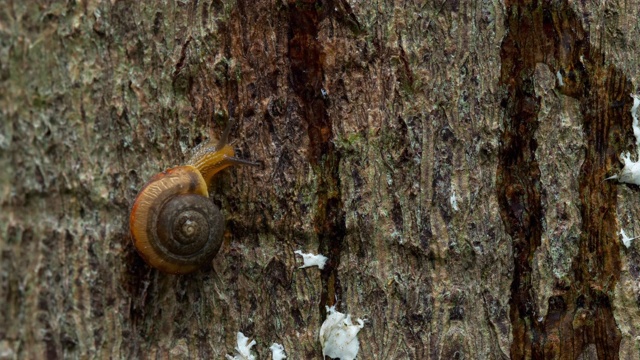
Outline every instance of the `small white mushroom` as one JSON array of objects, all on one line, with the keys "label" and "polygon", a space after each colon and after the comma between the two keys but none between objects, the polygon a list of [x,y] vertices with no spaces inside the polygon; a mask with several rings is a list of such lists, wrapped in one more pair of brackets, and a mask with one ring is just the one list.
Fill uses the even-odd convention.
[{"label": "small white mushroom", "polygon": [[357,338],[357,334],[364,326],[364,320],[357,319],[358,325],[354,325],[351,320],[351,316],[336,311],[335,307],[327,307],[327,312],[328,316],[321,326],[319,338],[321,344],[323,348],[323,357],[328,356],[332,358],[339,358],[342,360],[354,360],[359,352],[359,342]]},{"label": "small white mushroom", "polygon": [[294,253],[302,256],[303,260],[303,265],[298,268],[304,268],[314,266],[318,266],[319,269],[323,269],[325,265],[328,258],[320,254],[316,255],[311,253],[304,253],[300,250],[296,250]]},{"label": "small white mushroom", "polygon": [[248,341],[249,339],[241,332],[237,332],[237,346],[235,349],[238,354],[235,356],[226,355],[227,360],[256,360],[255,356],[251,354],[250,350],[256,343],[255,339],[249,343]]},{"label": "small white mushroom", "polygon": [[630,95],[635,99],[631,111],[631,113],[633,120],[632,124],[634,135],[636,139],[637,154],[638,161],[631,160],[631,154],[627,152],[621,154],[621,158],[624,163],[624,166],[620,173],[607,178],[604,180],[616,179],[621,182],[632,184],[640,185],[640,122],[638,118],[638,109],[640,105],[640,98],[635,95]]},{"label": "small white mushroom", "polygon": [[283,345],[277,343],[273,343],[270,348],[270,349],[272,353],[272,360],[282,360],[286,358]]}]

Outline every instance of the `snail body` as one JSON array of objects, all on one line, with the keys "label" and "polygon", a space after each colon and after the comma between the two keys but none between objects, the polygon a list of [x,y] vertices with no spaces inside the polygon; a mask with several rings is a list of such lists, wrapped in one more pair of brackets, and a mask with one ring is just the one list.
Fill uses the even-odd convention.
[{"label": "snail body", "polygon": [[221,247],[224,230],[224,219],[219,209],[209,198],[208,188],[214,175],[225,168],[235,165],[259,165],[249,161],[236,158],[233,147],[227,143],[229,128],[228,126],[218,144],[210,142],[195,149],[192,157],[186,165],[171,168],[153,176],[143,187],[134,201],[130,216],[130,229],[134,245],[139,254],[149,265],[167,273],[178,274],[190,273],[212,260]]}]

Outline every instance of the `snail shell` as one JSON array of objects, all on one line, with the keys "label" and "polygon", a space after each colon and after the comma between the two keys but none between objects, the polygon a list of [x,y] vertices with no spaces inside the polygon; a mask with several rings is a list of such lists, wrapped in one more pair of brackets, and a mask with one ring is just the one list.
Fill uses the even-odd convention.
[{"label": "snail shell", "polygon": [[130,218],[130,226],[135,247],[148,264],[166,273],[182,274],[191,272],[208,262],[216,255],[221,245],[224,228],[224,219],[219,209],[208,197],[207,185],[199,171],[192,166],[180,166],[163,172],[155,176],[143,187],[135,201]]}]

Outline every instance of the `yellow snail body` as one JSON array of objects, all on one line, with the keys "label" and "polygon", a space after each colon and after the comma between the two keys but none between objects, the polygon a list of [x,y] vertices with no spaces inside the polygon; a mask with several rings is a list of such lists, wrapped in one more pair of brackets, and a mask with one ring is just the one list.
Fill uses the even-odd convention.
[{"label": "yellow snail body", "polygon": [[218,143],[209,142],[195,149],[194,153],[187,165],[172,168],[155,175],[142,187],[133,204],[130,217],[130,228],[134,246],[143,259],[151,266],[167,273],[176,274],[184,274],[192,272],[212,260],[221,246],[224,229],[224,219],[219,209],[209,198],[208,187],[214,175],[225,168],[235,165],[259,165],[253,162],[236,158],[233,147],[227,143],[229,125]]}]

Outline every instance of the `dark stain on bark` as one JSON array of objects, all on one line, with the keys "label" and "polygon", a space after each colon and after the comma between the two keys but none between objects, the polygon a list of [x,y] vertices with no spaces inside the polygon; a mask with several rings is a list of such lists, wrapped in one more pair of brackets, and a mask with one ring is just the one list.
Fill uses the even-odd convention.
[{"label": "dark stain on bark", "polygon": [[[451,194],[451,184],[453,160],[453,151],[455,144],[455,136],[451,129],[446,125],[437,131],[437,136],[434,136],[434,174],[432,184],[434,197],[432,203],[438,208],[443,219],[447,224],[451,223],[453,212],[450,202]],[[424,222],[429,224],[429,221]]]},{"label": "dark stain on bark", "polygon": [[305,1],[289,1],[288,13],[289,17],[288,54],[290,65],[290,79],[291,85],[301,104],[301,117],[306,121],[310,145],[308,159],[318,180],[317,197],[317,214],[313,223],[319,239],[319,252],[330,258],[322,272],[323,291],[321,296],[320,311],[325,316],[325,305],[333,305],[341,296],[342,291],[337,270],[339,266],[340,254],[345,233],[345,215],[341,198],[341,190],[339,176],[340,155],[333,143],[333,128],[332,120],[328,114],[326,101],[322,94],[324,73],[322,65],[323,61],[322,47],[318,40],[319,23],[330,13],[331,7],[321,1],[303,0]]},{"label": "dark stain on bark", "polygon": [[290,273],[284,262],[278,259],[274,258],[269,263],[265,269],[264,274],[264,278],[268,280],[266,282],[268,285],[265,290],[272,296],[276,296],[277,288],[273,285],[280,285],[284,289],[290,290],[291,285]]},{"label": "dark stain on bark", "polygon": [[[617,184],[603,181],[607,174],[614,169],[629,137],[622,129],[631,129],[630,107],[632,87],[624,74],[612,66],[605,65],[603,53],[589,44],[589,35],[582,27],[581,21],[565,2],[547,1],[509,1],[507,5],[506,26],[509,32],[502,44],[502,63],[501,82],[508,92],[505,107],[505,121],[497,173],[497,189],[503,222],[513,241],[514,263],[514,276],[511,288],[510,313],[513,336],[510,356],[514,359],[575,359],[595,348],[599,359],[617,359],[621,337],[612,312],[611,299],[620,271],[616,218]],[[556,84],[557,91],[580,100],[586,149],[579,180],[580,210],[582,218],[582,228],[578,243],[578,254],[572,261],[573,285],[555,287],[553,296],[548,301],[548,314],[543,318],[536,314],[534,289],[531,282],[533,254],[541,244],[543,212],[539,166],[535,154],[537,144],[534,135],[538,125],[540,102],[533,89],[535,65],[541,62],[549,66],[553,73],[561,72],[565,85]]]}]

